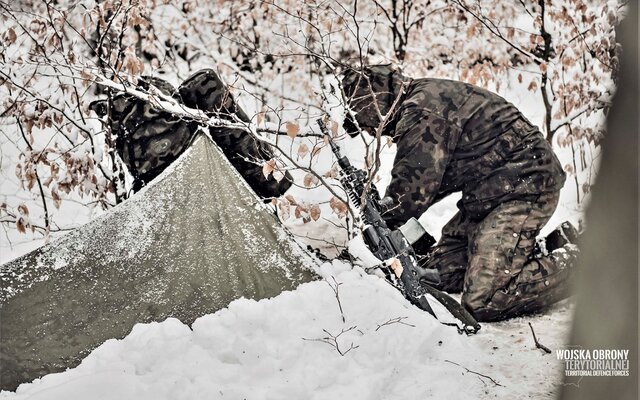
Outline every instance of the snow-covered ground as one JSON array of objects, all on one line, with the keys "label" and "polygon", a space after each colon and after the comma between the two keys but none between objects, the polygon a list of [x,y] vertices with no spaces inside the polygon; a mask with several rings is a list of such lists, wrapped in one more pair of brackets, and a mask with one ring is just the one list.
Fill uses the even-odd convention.
[{"label": "snow-covered ground", "polygon": [[[225,399],[428,399],[551,398],[560,379],[561,364],[554,356],[535,348],[528,322],[532,323],[540,341],[553,350],[564,346],[572,310],[565,300],[546,314],[485,325],[476,336],[459,335],[454,328],[442,325],[425,313],[412,306],[393,288],[377,277],[362,274],[359,269],[338,261],[320,267],[321,280],[301,285],[298,289],[261,301],[238,299],[221,311],[198,319],[191,328],[175,319],[169,319],[161,323],[138,324],[124,340],[109,340],[90,354],[78,367],[62,373],[48,375],[30,384],[21,385],[15,393],[1,392],[0,399]],[[337,338],[335,345],[329,343],[332,335]],[[339,283],[337,298],[333,289]],[[341,315],[338,298],[343,310]]]}]

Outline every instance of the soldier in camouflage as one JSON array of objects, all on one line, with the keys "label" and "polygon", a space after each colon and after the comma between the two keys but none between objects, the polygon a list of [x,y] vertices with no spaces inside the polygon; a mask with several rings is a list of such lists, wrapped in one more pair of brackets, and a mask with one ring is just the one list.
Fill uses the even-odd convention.
[{"label": "soldier in camouflage", "polygon": [[[555,241],[546,255],[536,250],[536,237],[556,209],[560,191],[565,181],[565,174],[550,145],[538,130],[511,104],[494,93],[462,82],[439,79],[408,79],[388,65],[367,67],[362,71],[348,71],[343,78],[343,86],[356,120],[347,119],[345,126],[348,132],[355,132],[357,126],[370,132],[380,129],[382,134],[392,137],[397,146],[390,184],[384,202],[389,209],[384,216],[390,228],[396,228],[411,217],[417,218],[433,204],[451,193],[462,192],[458,213],[444,226],[439,244],[429,249],[419,242],[414,246],[417,254],[426,254],[424,266],[438,269],[442,282],[440,289],[452,292],[462,292],[462,304],[480,321],[494,321],[540,310],[567,296],[568,283],[577,249],[569,240]],[[570,224],[563,224],[562,238],[576,235]]]},{"label": "soldier in camouflage", "polygon": [[[199,127],[197,123],[158,109],[151,103],[127,93],[120,93],[114,96],[110,111],[106,101],[95,102],[92,107],[98,114],[104,116],[109,115],[109,122],[113,132],[117,135],[116,150],[134,179],[133,190],[138,190],[157,176],[187,149]],[[274,157],[271,151],[264,143],[260,142],[245,130],[221,127],[208,127],[209,133],[231,163],[259,196],[267,198],[281,196],[291,185],[291,177],[288,173],[279,183],[271,175],[266,179],[262,172],[261,162]],[[152,86],[188,107],[204,111],[208,116],[228,120],[238,119],[244,122],[249,122],[249,118],[235,102],[228,89],[212,69],[205,69],[192,74],[177,90],[169,83],[159,78],[145,77],[140,78],[138,87],[143,90],[148,90]]]}]

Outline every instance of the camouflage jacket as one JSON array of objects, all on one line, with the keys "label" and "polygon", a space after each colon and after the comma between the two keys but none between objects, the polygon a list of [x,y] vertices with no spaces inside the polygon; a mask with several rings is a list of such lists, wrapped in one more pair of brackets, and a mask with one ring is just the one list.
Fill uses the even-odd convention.
[{"label": "camouflage jacket", "polygon": [[[389,109],[389,102],[399,97],[395,114],[383,132],[392,136],[397,145],[391,181],[386,194],[392,198],[392,207],[385,216],[389,225],[396,226],[412,216],[418,217],[434,203],[451,193],[461,191],[463,195],[461,205],[471,218],[481,218],[502,202],[518,199],[534,199],[543,193],[558,191],[564,184],[565,174],[550,145],[535,126],[531,125],[516,107],[492,92],[458,81],[435,79],[399,80],[397,72],[374,66],[369,71],[369,78],[379,104],[386,99],[387,104],[379,106],[381,110]],[[363,101],[370,92],[367,85],[354,83],[353,75],[345,77],[345,91],[358,99],[354,108],[359,126],[371,126],[371,102]],[[381,96],[378,91],[388,93]]]}]

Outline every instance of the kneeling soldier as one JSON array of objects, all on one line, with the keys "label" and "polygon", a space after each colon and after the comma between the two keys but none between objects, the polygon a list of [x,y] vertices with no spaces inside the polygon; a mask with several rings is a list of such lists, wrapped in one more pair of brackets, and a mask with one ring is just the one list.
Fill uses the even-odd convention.
[{"label": "kneeling soldier", "polygon": [[[570,242],[575,239],[575,229],[566,222],[548,241],[547,255],[536,252],[536,237],[556,209],[565,174],[550,145],[538,130],[511,104],[494,93],[462,82],[438,79],[407,79],[388,65],[367,67],[362,71],[348,71],[343,78],[343,87],[360,128],[372,133],[379,129],[398,144],[391,179],[384,202],[389,209],[384,216],[391,229],[412,217],[420,217],[430,206],[451,193],[462,192],[458,213],[443,227],[442,238],[434,248],[419,242],[414,246],[417,254],[427,254],[425,266],[439,270],[443,290],[462,293],[462,304],[480,321],[493,321],[537,311],[567,296],[568,280],[578,248]],[[348,119],[344,125],[353,134],[356,122]],[[379,116],[392,112],[391,118],[386,118],[382,127]]]}]

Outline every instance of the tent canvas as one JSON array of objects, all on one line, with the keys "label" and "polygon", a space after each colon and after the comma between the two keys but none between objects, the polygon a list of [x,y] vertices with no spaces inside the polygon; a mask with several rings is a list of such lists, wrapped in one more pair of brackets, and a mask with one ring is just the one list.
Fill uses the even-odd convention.
[{"label": "tent canvas", "polygon": [[78,365],[84,356],[107,339],[124,337],[136,323],[165,320],[169,316],[189,324],[199,317],[225,307],[233,300],[242,297],[257,299],[272,297],[315,277],[308,267],[309,259],[236,172],[209,137],[201,134],[183,155],[150,185],[102,217],[45,246],[0,267],[1,288],[0,293],[0,389],[13,390],[21,383]]}]

